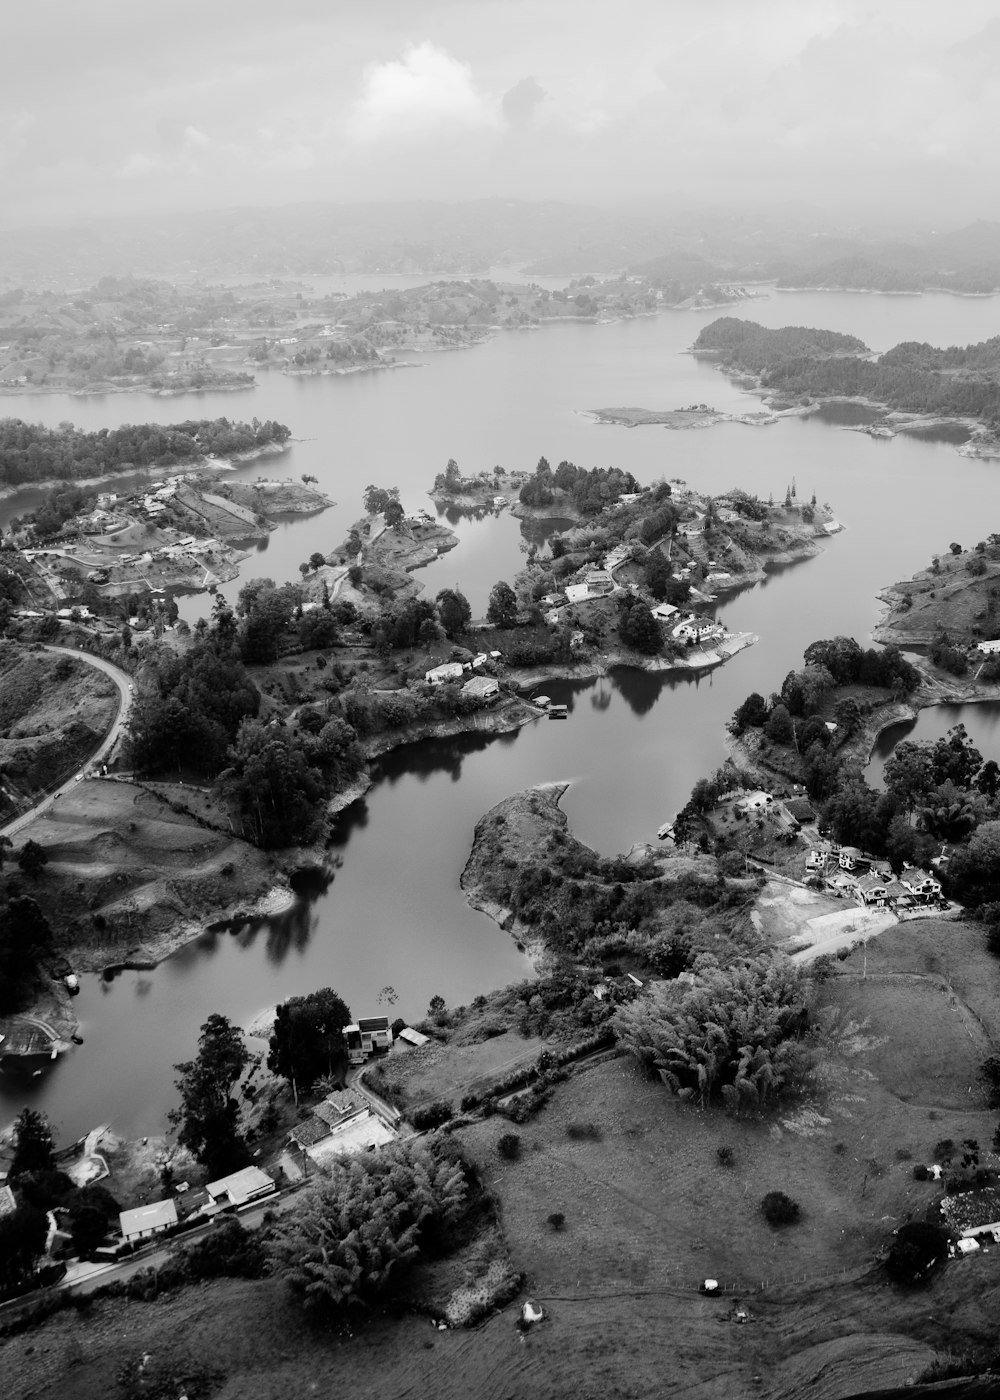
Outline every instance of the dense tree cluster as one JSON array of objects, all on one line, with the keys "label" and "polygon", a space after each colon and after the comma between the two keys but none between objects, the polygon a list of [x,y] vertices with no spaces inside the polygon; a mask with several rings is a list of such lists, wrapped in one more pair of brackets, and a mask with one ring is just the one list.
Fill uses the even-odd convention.
[{"label": "dense tree cluster", "polygon": [[519,498],[522,504],[535,507],[550,507],[561,499],[570,501],[573,507],[583,515],[595,515],[619,500],[622,495],[639,492],[639,484],[631,474],[618,468],[595,468],[588,471],[564,459],[554,471],[543,456],[538,462],[535,473],[521,488]]},{"label": "dense tree cluster", "polygon": [[466,1208],[468,1189],[463,1168],[443,1154],[439,1148],[398,1144],[373,1154],[336,1159],[328,1174],[311,1186],[293,1209],[283,1213],[275,1223],[268,1248],[277,1271],[309,1311],[322,1315],[371,1306],[406,1267],[424,1255],[447,1247],[448,1237]]},{"label": "dense tree cluster", "polygon": [[30,999],[44,959],[53,949],[52,931],[36,900],[21,893],[12,893],[5,885],[0,890],[0,1013],[18,1010]]},{"label": "dense tree cluster", "polygon": [[291,1084],[297,1102],[298,1092],[310,1089],[317,1079],[342,1071],[345,1060],[343,1030],[351,1021],[351,1013],[345,1002],[329,987],[304,996],[291,998],[277,1007],[273,1032],[269,1040],[268,1068]]},{"label": "dense tree cluster", "polygon": [[787,959],[764,954],[724,967],[706,965],[696,970],[693,983],[653,983],[641,997],[615,1012],[614,1027],[621,1043],[679,1097],[696,1099],[704,1105],[718,1098],[735,1110],[755,1109],[773,1102],[800,1082],[807,1063],[802,1039],[808,1023],[809,983]]},{"label": "dense tree cluster", "polygon": [[291,430],[275,421],[232,422],[227,419],[188,421],[175,425],[145,424],[86,432],[67,424],[54,430],[18,419],[0,419],[0,484],[12,485],[49,479],[73,479],[106,475],[144,466],[167,467],[213,455],[233,454],[287,441]]},{"label": "dense tree cluster", "polygon": [[724,317],[701,330],[694,348],[717,353],[728,366],[761,376],[762,383],[771,390],[790,395],[833,395],[871,398],[895,410],[981,418],[992,425],[1000,422],[1000,336],[972,346],[941,349],[915,342],[903,342],[876,359],[867,358],[867,348],[854,337],[797,327],[770,330],[753,323]]},{"label": "dense tree cluster", "polygon": [[241,721],[258,713],[261,696],[235,651],[227,649],[217,630],[207,641],[197,642],[185,653],[162,653],[145,673],[143,687],[130,713],[130,728],[133,764],[141,773],[192,770],[213,777],[225,766],[228,749],[235,742]]}]

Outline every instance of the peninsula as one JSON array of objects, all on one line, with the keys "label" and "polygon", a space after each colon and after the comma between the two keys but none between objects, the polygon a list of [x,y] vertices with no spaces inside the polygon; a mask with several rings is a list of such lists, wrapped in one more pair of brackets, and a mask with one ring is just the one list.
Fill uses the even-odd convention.
[{"label": "peninsula", "polygon": [[723,316],[702,329],[692,347],[694,353],[712,358],[726,372],[747,376],[773,409],[809,411],[825,400],[849,400],[872,410],[869,423],[859,426],[880,436],[891,436],[898,431],[926,431],[942,419],[967,429],[960,449],[967,455],[992,456],[1000,454],[995,428],[1000,419],[1000,336],[971,346],[940,349],[924,343],[904,342],[877,357],[858,338],[832,331],[795,327],[770,329],[750,321]]}]

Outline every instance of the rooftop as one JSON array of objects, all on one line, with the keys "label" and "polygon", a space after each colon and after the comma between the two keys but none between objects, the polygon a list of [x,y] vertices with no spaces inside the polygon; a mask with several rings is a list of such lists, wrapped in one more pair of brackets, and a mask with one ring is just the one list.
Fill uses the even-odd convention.
[{"label": "rooftop", "polygon": [[219,1180],[207,1184],[206,1189],[213,1200],[226,1194],[234,1205],[239,1205],[266,1191],[274,1189],[274,1180],[261,1169],[255,1166],[248,1166],[239,1171]]},{"label": "rooftop", "polygon": [[148,1231],[167,1228],[177,1223],[176,1205],[173,1198],[124,1211],[119,1214],[121,1232],[124,1237]]}]

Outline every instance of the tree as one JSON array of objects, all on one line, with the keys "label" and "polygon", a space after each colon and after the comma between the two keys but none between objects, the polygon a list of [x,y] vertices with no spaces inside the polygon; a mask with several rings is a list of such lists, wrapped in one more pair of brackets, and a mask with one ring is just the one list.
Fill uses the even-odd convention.
[{"label": "tree", "polygon": [[809,986],[798,970],[786,959],[763,955],[721,968],[707,965],[690,984],[653,983],[641,997],[615,1011],[613,1026],[623,1047],[681,1098],[698,1098],[703,1105],[720,1096],[731,1109],[755,1109],[775,1100],[801,1077],[806,1063],[800,1041],[808,1020]]},{"label": "tree", "polygon": [[309,557],[309,564],[314,571],[322,567],[325,563],[325,557],[320,551],[314,551]]},{"label": "tree", "polygon": [[10,1169],[10,1176],[13,1181],[26,1174],[54,1170],[54,1148],[52,1130],[44,1114],[25,1106],[15,1121],[13,1129],[14,1154]]},{"label": "tree", "polygon": [[19,868],[24,875],[33,878],[37,877],[48,863],[48,854],[44,847],[30,838],[25,843],[18,855],[17,861]]},{"label": "tree", "polygon": [[449,638],[453,639],[465,631],[471,620],[471,607],[466,597],[457,589],[444,589],[439,592],[435,600],[441,624]]},{"label": "tree", "polygon": [[16,1009],[26,996],[37,973],[41,959],[52,949],[52,931],[36,900],[28,896],[19,896],[8,900],[5,907],[0,908],[0,1011]]},{"label": "tree", "polygon": [[763,696],[756,692],[752,692],[742,704],[738,707],[728,725],[730,733],[737,737],[741,736],[749,727],[762,728],[767,718],[767,707]]},{"label": "tree", "polygon": [[662,646],[662,637],[659,625],[649,608],[640,600],[627,596],[627,602],[621,612],[619,624],[619,634],[623,642],[634,649],[650,655],[657,653]]},{"label": "tree", "polygon": [[761,1202],[761,1210],[766,1220],[773,1226],[779,1226],[794,1223],[800,1218],[800,1207],[798,1203],[781,1191],[771,1191],[764,1196]]},{"label": "tree", "polygon": [[103,1242],[112,1223],[117,1223],[120,1208],[118,1203],[100,1183],[82,1187],[69,1195],[65,1203],[70,1218],[70,1229],[74,1245],[80,1257],[86,1257]]},{"label": "tree", "polygon": [[405,518],[405,511],[398,499],[391,497],[386,503],[383,509],[383,515],[387,528],[395,530],[401,526]]},{"label": "tree", "polygon": [[269,1041],[268,1068],[290,1082],[297,1103],[299,1090],[307,1091],[322,1076],[332,1076],[344,1057],[343,1028],[351,1022],[350,1009],[333,989],[326,988],[301,997],[293,998],[277,1007],[274,1029]]},{"label": "tree", "polygon": [[446,1241],[465,1206],[466,1184],[461,1167],[425,1147],[397,1144],[374,1154],[335,1159],[328,1176],[319,1180],[275,1222],[268,1247],[274,1264],[296,1297],[313,1313],[328,1314],[347,1308],[369,1306],[385,1291],[391,1279],[423,1253]]},{"label": "tree", "polygon": [[764,733],[772,742],[783,745],[789,745],[794,739],[794,725],[788,710],[784,704],[778,703],[771,711],[764,726]]},{"label": "tree", "polygon": [[916,1220],[904,1223],[896,1232],[886,1259],[886,1270],[894,1281],[903,1285],[912,1286],[925,1282],[932,1269],[948,1257],[948,1236],[942,1229],[928,1222]]},{"label": "tree", "polygon": [[213,1175],[222,1175],[244,1164],[247,1158],[246,1146],[238,1131],[237,1108],[232,1091],[249,1059],[242,1032],[224,1016],[214,1012],[201,1027],[197,1059],[173,1066],[181,1077],[175,1083],[181,1097],[181,1106],[168,1114],[171,1123],[179,1128],[178,1138]]},{"label": "tree", "polygon": [[517,600],[513,590],[505,581],[500,580],[494,586],[490,593],[487,611],[487,618],[496,628],[509,629],[516,625],[517,613]]},{"label": "tree", "polygon": [[9,1214],[0,1217],[0,1296],[9,1296],[25,1288],[34,1276],[38,1261],[44,1249],[47,1230],[46,1213],[34,1207],[22,1205]]},{"label": "tree", "polygon": [[309,841],[318,829],[322,818],[323,781],[296,732],[248,719],[242,724],[231,756],[233,765],[228,782],[250,839],[264,848],[288,846]]}]

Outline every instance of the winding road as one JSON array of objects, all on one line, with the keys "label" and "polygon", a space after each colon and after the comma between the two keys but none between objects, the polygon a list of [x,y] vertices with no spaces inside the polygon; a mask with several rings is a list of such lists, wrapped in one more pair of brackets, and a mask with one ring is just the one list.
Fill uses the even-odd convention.
[{"label": "winding road", "polygon": [[[96,657],[85,651],[48,644],[44,649],[52,653],[78,659],[104,672],[115,682],[119,692],[119,708],[118,713],[101,744],[89,758],[85,767],[89,767],[99,762],[111,751],[126,724],[134,696],[131,677],[124,671],[101,658]],[[44,797],[33,807],[0,829],[0,835],[12,838],[51,806],[60,795],[70,790],[83,775],[84,769],[80,771]]]}]

